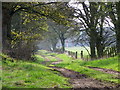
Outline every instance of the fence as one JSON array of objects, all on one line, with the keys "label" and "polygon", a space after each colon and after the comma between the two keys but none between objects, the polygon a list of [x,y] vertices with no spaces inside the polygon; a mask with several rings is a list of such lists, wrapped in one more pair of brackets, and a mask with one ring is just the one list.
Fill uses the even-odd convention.
[{"label": "fence", "polygon": [[[79,54],[78,54],[77,50],[76,52],[69,51],[65,51],[67,54],[76,59],[77,59]],[[80,56],[82,60],[83,58],[83,51],[81,51]]]},{"label": "fence", "polygon": [[[110,47],[106,48],[103,52],[103,57],[101,58],[104,58],[113,57],[117,55],[117,51],[115,45],[114,47]],[[85,56],[84,55],[82,50],[80,54],[78,54],[77,50],[76,52],[69,51],[65,51],[68,55],[76,59],[79,57],[77,56],[80,55],[80,58],[87,61],[91,59],[89,55]],[[95,58],[98,59],[100,58]]]}]

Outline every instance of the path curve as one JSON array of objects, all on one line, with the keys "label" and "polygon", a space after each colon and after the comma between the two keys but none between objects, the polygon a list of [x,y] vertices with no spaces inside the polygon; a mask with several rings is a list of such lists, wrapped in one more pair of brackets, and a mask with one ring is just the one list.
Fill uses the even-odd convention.
[{"label": "path curve", "polygon": [[69,78],[70,80],[69,81],[73,86],[73,88],[110,88],[108,89],[113,88],[117,87],[113,84],[111,83],[109,83],[107,81],[107,83],[99,81],[100,80],[93,79],[89,77],[85,76],[87,75],[81,74],[79,72],[75,72],[75,71],[63,68],[50,66],[49,67],[53,68],[54,71],[58,71],[59,72],[65,77]]},{"label": "path curve", "polygon": [[[113,90],[113,88],[119,88],[120,86],[118,85],[113,84],[115,83],[106,82],[108,83],[102,82],[100,81],[86,76],[86,75],[78,73],[80,72],[75,72],[75,71],[59,67],[52,66],[48,66],[48,67],[53,68],[54,71],[57,71],[61,73],[61,75],[63,75],[65,77],[69,78],[69,82],[72,84],[73,88],[85,88],[83,89],[88,88],[88,89],[91,88],[97,88],[97,90],[99,90],[99,88],[102,88],[102,89],[103,90],[103,88],[104,88],[108,89],[112,89]],[[60,58],[53,56],[54,57],[58,60],[50,63],[54,65],[57,64],[58,64],[64,60],[61,60]],[[46,62],[47,62],[51,61],[43,55],[44,59],[45,57]]]}]

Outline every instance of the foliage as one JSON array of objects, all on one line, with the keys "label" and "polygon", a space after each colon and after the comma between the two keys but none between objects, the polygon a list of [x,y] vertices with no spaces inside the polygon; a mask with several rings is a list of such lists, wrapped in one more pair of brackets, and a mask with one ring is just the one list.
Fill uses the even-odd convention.
[{"label": "foliage", "polygon": [[[63,11],[68,11],[69,9],[69,15],[71,10],[70,8],[65,5],[67,5],[66,3],[54,2],[47,3],[43,2],[27,2],[29,3],[23,2],[13,2],[11,3],[4,3],[2,4],[4,8],[3,7],[3,11],[7,11],[5,12],[7,13],[3,12],[4,21],[3,26],[6,29],[4,30],[3,30],[6,35],[3,35],[4,42],[2,43],[4,44],[3,51],[8,54],[12,56],[10,57],[15,57],[19,59],[31,59],[31,55],[35,53],[32,51],[34,51],[36,47],[36,40],[39,41],[43,39],[45,35],[44,32],[48,30],[48,25],[47,27],[46,20],[44,20],[48,18],[51,19],[56,22],[60,24],[67,25],[71,24],[70,23],[70,21],[68,18],[68,13],[64,13]],[[25,52],[29,54],[27,56],[26,54],[23,58],[22,56],[25,54],[20,55],[21,52],[19,52],[20,50],[20,48],[22,52]],[[28,43],[29,47],[27,49],[27,45]],[[11,52],[6,52],[9,50]],[[63,8],[64,6],[64,9],[60,9]],[[6,21],[8,20],[9,22]],[[8,40],[9,42],[6,41]],[[9,19],[8,17],[9,15]],[[11,44],[8,44],[9,43]]]}]

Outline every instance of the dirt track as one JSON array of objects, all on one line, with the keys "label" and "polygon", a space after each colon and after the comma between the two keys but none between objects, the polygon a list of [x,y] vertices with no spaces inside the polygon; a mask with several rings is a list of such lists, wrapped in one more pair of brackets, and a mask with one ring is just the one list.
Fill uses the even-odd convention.
[{"label": "dirt track", "polygon": [[50,67],[52,68],[56,71],[60,72],[63,76],[69,78],[69,82],[72,84],[73,88],[99,88],[104,89],[102,88],[112,89],[116,87],[115,84],[109,83],[107,81],[107,83],[99,81],[100,80],[96,80],[86,76],[87,75],[81,74],[78,72],[77,72],[63,68],[57,67]]},{"label": "dirt track", "polygon": [[[87,75],[81,74],[78,72],[77,72],[63,68],[57,67],[48,66],[52,68],[53,68],[54,71],[56,71],[60,72],[62,76],[69,78],[69,81],[75,90],[75,88],[79,88],[79,89],[80,90],[80,87],[82,89],[88,90],[86,89],[90,90],[91,87],[91,90],[93,90],[93,88],[97,88],[94,90],[110,90],[108,89],[112,90],[115,89],[113,90],[118,90],[118,87],[120,90],[120,86],[118,85],[112,84],[114,83],[104,82],[100,81],[86,76]],[[57,57],[54,57],[59,61],[51,62],[51,64],[58,64],[63,61]],[[45,56],[43,57],[47,60],[44,62],[51,61],[47,58],[45,58]],[[116,73],[117,74],[116,72],[113,73],[112,71],[110,72],[105,71],[108,73],[112,73],[112,74]],[[99,70],[102,71],[99,69],[93,68],[91,69],[95,69],[99,71]],[[104,73],[104,70],[103,71]]]}]

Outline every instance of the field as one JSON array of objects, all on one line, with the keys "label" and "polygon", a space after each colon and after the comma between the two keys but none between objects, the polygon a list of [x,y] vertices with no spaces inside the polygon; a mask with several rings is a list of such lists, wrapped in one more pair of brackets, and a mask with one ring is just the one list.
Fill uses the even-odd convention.
[{"label": "field", "polygon": [[[79,55],[78,56],[80,55],[81,51],[83,51],[83,55],[85,56],[89,55],[87,51],[84,47],[66,47],[64,48],[68,51],[76,52],[77,51]],[[88,50],[90,53],[90,48],[88,47],[86,47]]]}]

